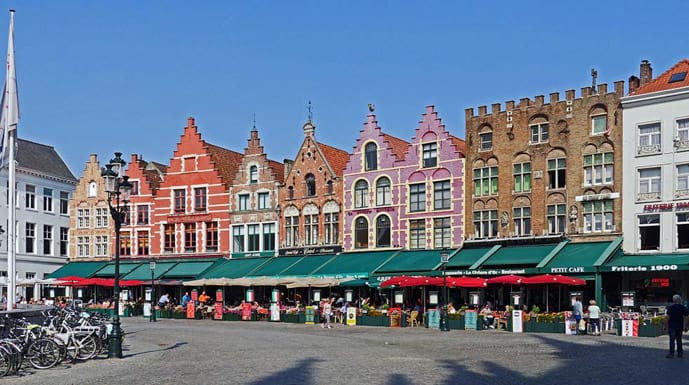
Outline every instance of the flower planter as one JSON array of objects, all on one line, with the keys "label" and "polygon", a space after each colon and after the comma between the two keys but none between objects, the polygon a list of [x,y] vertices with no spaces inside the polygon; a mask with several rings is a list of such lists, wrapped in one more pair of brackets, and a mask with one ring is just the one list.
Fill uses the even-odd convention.
[{"label": "flower planter", "polygon": [[447,322],[448,326],[450,330],[463,330],[465,329],[465,325],[464,318],[460,318],[458,319],[448,319]]},{"label": "flower planter", "polygon": [[558,333],[565,334],[565,324],[558,322],[542,322],[528,321],[523,323],[524,332],[552,333]]},{"label": "flower planter", "polygon": [[172,314],[172,318],[175,319],[186,319],[186,312],[177,312],[173,311]]},{"label": "flower planter", "polygon": [[289,314],[287,313],[283,313],[285,314],[281,314],[280,320],[283,322],[292,323],[305,323],[305,317],[300,313],[293,313]]},{"label": "flower planter", "polygon": [[224,321],[239,321],[241,318],[239,314],[237,313],[224,313],[222,319]]},{"label": "flower planter", "polygon": [[358,317],[357,318],[357,325],[370,326],[389,326],[389,318],[380,316],[382,317],[363,315]]},{"label": "flower planter", "polygon": [[665,334],[662,324],[653,324],[647,323],[649,324],[640,324],[638,328],[638,337],[657,337]]}]

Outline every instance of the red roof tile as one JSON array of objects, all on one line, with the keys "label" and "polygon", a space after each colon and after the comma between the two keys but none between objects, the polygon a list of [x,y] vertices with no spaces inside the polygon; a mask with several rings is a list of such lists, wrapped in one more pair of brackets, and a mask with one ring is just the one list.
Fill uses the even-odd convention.
[{"label": "red roof tile", "polygon": [[268,159],[268,164],[274,172],[276,180],[281,184],[284,183],[284,164],[273,160]]},{"label": "red roof tile", "polygon": [[341,177],[346,166],[347,161],[349,160],[349,154],[345,151],[319,142],[317,144],[320,150],[335,174],[336,176]]},{"label": "red roof tile", "polygon": [[466,146],[465,141],[459,138],[452,135],[450,135],[450,138],[457,148],[458,151],[462,153],[462,155],[466,156]]},{"label": "red roof tile", "polygon": [[389,144],[393,154],[396,156],[397,160],[404,160],[405,154],[408,150],[409,144],[407,141],[398,138],[388,134],[383,133],[384,138]]},{"label": "red roof tile", "polygon": [[[662,91],[689,86],[689,60],[683,59],[668,70],[653,80],[630,93],[630,95],[638,95]],[[672,75],[680,72],[686,72],[687,74],[683,80],[670,83],[669,81]]]},{"label": "red roof tile", "polygon": [[219,174],[225,185],[229,186],[237,172],[238,168],[242,161],[243,154],[233,151],[208,143],[206,143],[212,159],[215,164]]}]

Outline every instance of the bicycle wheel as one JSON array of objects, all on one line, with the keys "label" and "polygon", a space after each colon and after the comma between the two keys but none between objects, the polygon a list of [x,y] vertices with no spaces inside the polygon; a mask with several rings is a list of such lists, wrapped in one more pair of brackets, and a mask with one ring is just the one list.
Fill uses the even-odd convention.
[{"label": "bicycle wheel", "polygon": [[62,355],[60,347],[53,339],[42,338],[33,342],[27,349],[27,357],[33,368],[40,369],[47,369],[56,365],[61,361]]},{"label": "bicycle wheel", "polygon": [[82,360],[87,360],[95,357],[99,352],[99,344],[94,335],[88,335],[79,340],[79,348],[76,355],[76,358]]},{"label": "bicycle wheel", "polygon": [[4,346],[0,345],[0,377],[3,377],[7,375],[12,371],[13,367],[11,354],[10,354],[5,350]]}]

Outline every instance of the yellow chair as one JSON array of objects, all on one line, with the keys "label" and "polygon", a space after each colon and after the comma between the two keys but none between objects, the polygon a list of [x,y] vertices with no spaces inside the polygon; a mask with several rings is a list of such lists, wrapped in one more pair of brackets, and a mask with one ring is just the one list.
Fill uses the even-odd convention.
[{"label": "yellow chair", "polygon": [[407,316],[406,322],[407,320],[407,325],[411,327],[420,326],[420,324],[418,320],[418,316],[419,312],[417,311],[412,311],[409,316]]}]

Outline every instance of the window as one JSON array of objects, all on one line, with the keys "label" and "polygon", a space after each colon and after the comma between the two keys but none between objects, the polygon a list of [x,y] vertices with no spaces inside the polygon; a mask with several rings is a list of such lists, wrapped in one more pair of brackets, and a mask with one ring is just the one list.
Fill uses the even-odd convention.
[{"label": "window", "polygon": [[77,227],[80,228],[89,228],[90,226],[90,209],[78,209],[77,214]]},{"label": "window", "polygon": [[390,224],[390,219],[385,215],[380,215],[376,220],[376,247],[390,247],[391,243]]},{"label": "window", "polygon": [[411,249],[421,249],[425,248],[426,244],[426,236],[425,222],[424,218],[419,220],[410,220],[409,225],[409,238],[410,236],[409,247]]},{"label": "window", "polygon": [[497,210],[485,210],[481,211],[473,211],[475,234],[476,238],[490,238],[498,236],[498,215]]},{"label": "window", "polygon": [[136,206],[137,212],[137,219],[136,221],[137,225],[145,225],[149,223],[149,206],[147,205],[138,205]]},{"label": "window", "polygon": [[218,250],[218,226],[217,222],[205,222],[206,232],[206,251],[213,252]]},{"label": "window", "polygon": [[640,125],[638,128],[639,137],[638,138],[638,146],[637,152],[638,154],[655,153],[660,152],[661,148],[661,127],[660,123],[653,123],[651,124]]},{"label": "window", "polygon": [[194,211],[199,212],[205,212],[207,208],[207,187],[195,187],[194,190]]},{"label": "window", "polygon": [[293,186],[289,186],[288,189],[288,199],[294,199],[294,190]]},{"label": "window", "polygon": [[520,236],[524,236],[531,235],[531,216],[530,207],[518,207],[513,209],[513,217],[515,229],[515,235]]},{"label": "window", "polygon": [[259,251],[259,240],[260,242],[259,225],[257,224],[251,224],[247,226],[247,237],[248,243],[247,252],[255,252]]},{"label": "window", "polygon": [[69,228],[64,227],[60,227],[60,256],[67,256],[68,252],[69,240]]},{"label": "window", "polygon": [[659,168],[639,169],[639,193],[641,199],[659,199],[661,191],[661,169]]},{"label": "window", "polygon": [[607,130],[607,115],[596,115],[598,116],[593,116],[591,117],[592,123],[592,135],[599,135],[604,134]]},{"label": "window", "polygon": [[307,196],[315,196],[316,194],[316,179],[314,175],[310,173],[305,176],[306,190],[306,192]]},{"label": "window", "polygon": [[36,187],[32,185],[26,185],[25,202],[25,207],[31,209],[35,209],[36,207],[35,197],[36,191]]},{"label": "window", "polygon": [[49,225],[43,225],[43,254],[46,255],[52,255],[53,253],[53,226]]},{"label": "window", "polygon": [[254,165],[251,165],[249,171],[249,176],[250,174],[249,180],[251,184],[256,184],[258,181],[258,167]]},{"label": "window", "polygon": [[685,249],[689,248],[689,213],[676,213],[677,238],[677,249]]},{"label": "window", "polygon": [[139,185],[139,181],[137,180],[129,180],[129,181],[132,185],[131,192],[129,193],[133,196],[141,194],[140,193]]},{"label": "window", "polygon": [[333,184],[332,180],[328,180],[327,183],[327,194],[333,194],[334,192],[333,188]]},{"label": "window", "polygon": [[289,246],[298,246],[299,242],[299,216],[285,216],[286,238],[286,244],[289,248]]},{"label": "window", "polygon": [[660,250],[660,215],[656,214],[650,215],[639,215],[638,219],[639,223],[639,234],[640,250]]},{"label": "window", "polygon": [[105,235],[96,235],[95,238],[95,256],[98,257],[106,257],[108,254],[108,247],[107,243],[109,238]]},{"label": "window", "polygon": [[434,182],[434,209],[436,210],[451,209],[451,192],[450,181],[441,181],[437,182]]},{"label": "window", "polygon": [[376,206],[386,206],[391,204],[391,185],[390,181],[387,177],[383,177],[378,179],[376,183]]},{"label": "window", "polygon": [[566,233],[566,217],[567,209],[565,204],[555,204],[553,205],[547,205],[546,215],[548,224],[548,234]]},{"label": "window", "polygon": [[137,232],[137,255],[142,256],[150,255],[149,254],[149,233],[146,231],[141,231]]},{"label": "window", "polygon": [[555,159],[548,159],[548,172],[549,182],[548,189],[558,189],[565,188],[566,184],[566,158],[559,158]]},{"label": "window", "polygon": [[477,168],[473,170],[473,177],[475,192],[474,196],[481,196],[496,195],[498,192],[498,167],[494,166],[494,167]]},{"label": "window", "polygon": [[684,72],[673,73],[668,81],[668,83],[680,82],[685,80],[686,79],[687,71],[682,71]]},{"label": "window", "polygon": [[531,171],[530,162],[526,162],[524,163],[518,163],[513,165],[514,187],[514,192],[530,192],[531,188]]},{"label": "window", "polygon": [[364,248],[368,248],[368,221],[365,217],[360,217],[356,219],[355,226],[355,248],[359,249]]},{"label": "window", "polygon": [[269,193],[267,192],[261,192],[257,194],[258,200],[258,209],[261,210],[268,209],[270,206],[269,197]]},{"label": "window", "polygon": [[238,196],[239,202],[239,211],[245,211],[249,210],[249,199],[250,195],[248,194],[241,194]]},{"label": "window", "polygon": [[358,180],[355,185],[354,196],[354,208],[363,208],[368,207],[368,185],[367,181],[363,180]]},{"label": "window", "polygon": [[419,184],[412,184],[409,186],[410,192],[410,212],[416,212],[425,211],[425,186],[424,182]]},{"label": "window", "polygon": [[437,161],[437,143],[429,143],[423,144],[423,167],[427,168],[430,167],[436,167],[438,162]]},{"label": "window", "polygon": [[529,126],[531,133],[531,144],[543,143],[548,142],[549,136],[549,127],[548,123],[543,123],[533,124]]},{"label": "window", "polygon": [[451,220],[448,216],[443,218],[433,218],[434,230],[434,247],[438,249],[441,248],[451,248]]},{"label": "window", "polygon": [[608,232],[613,230],[613,200],[598,200],[596,201],[590,201],[582,202],[584,222],[584,233],[597,232]]},{"label": "window", "polygon": [[365,146],[365,171],[377,170],[377,145],[374,143],[367,143]]},{"label": "window", "polygon": [[185,194],[185,190],[183,189],[178,189],[174,190],[174,212],[177,213],[184,213],[186,210],[186,205],[185,201],[186,199]]},{"label": "window", "polygon": [[61,191],[60,194],[60,214],[64,215],[68,215],[69,213],[69,208],[68,210],[69,204],[69,193],[67,192]]},{"label": "window", "polygon": [[87,196],[90,197],[96,197],[98,193],[98,185],[96,181],[91,181],[88,186],[88,191]]},{"label": "window", "polygon": [[275,250],[275,224],[271,223],[263,224],[263,251],[271,251]]},{"label": "window", "polygon": [[681,142],[688,142],[689,140],[689,119],[681,119],[677,121],[677,139]]},{"label": "window", "polygon": [[96,228],[104,228],[108,226],[108,208],[101,208],[97,207],[96,209],[95,207],[95,224]]},{"label": "window", "polygon": [[584,185],[589,186],[594,185],[609,184],[613,184],[613,173],[614,153],[610,152],[605,153],[584,155]]},{"label": "window", "polygon": [[196,252],[196,223],[185,223],[184,227],[185,229],[185,252]]},{"label": "window", "polygon": [[131,233],[127,231],[125,232],[121,232],[120,239],[120,255],[127,256],[131,255]]},{"label": "window", "polygon": [[43,191],[43,210],[47,212],[53,212],[53,189],[48,188],[44,188]]},{"label": "window", "polygon": [[132,211],[131,207],[128,205],[127,204],[123,213],[123,220],[122,225],[125,226],[129,226],[130,224],[130,214]]},{"label": "window", "polygon": [[486,132],[480,134],[480,151],[487,151],[492,150],[492,132]]},{"label": "window", "polygon": [[677,165],[677,183],[676,190],[681,191],[685,191],[689,190],[689,164],[682,165]]},{"label": "window", "polygon": [[337,244],[339,240],[339,213],[335,212],[330,213],[325,213],[324,216],[325,238],[324,240],[325,244]]},{"label": "window", "polygon": [[90,248],[90,237],[88,236],[80,236],[78,237],[77,238],[77,256],[82,257],[87,257],[89,256]]},{"label": "window", "polygon": [[311,214],[309,215],[304,215],[304,225],[305,245],[316,245],[318,242],[318,214]]},{"label": "window", "polygon": [[164,224],[164,252],[169,253],[174,252],[175,248],[176,238],[175,228],[175,224]]}]

